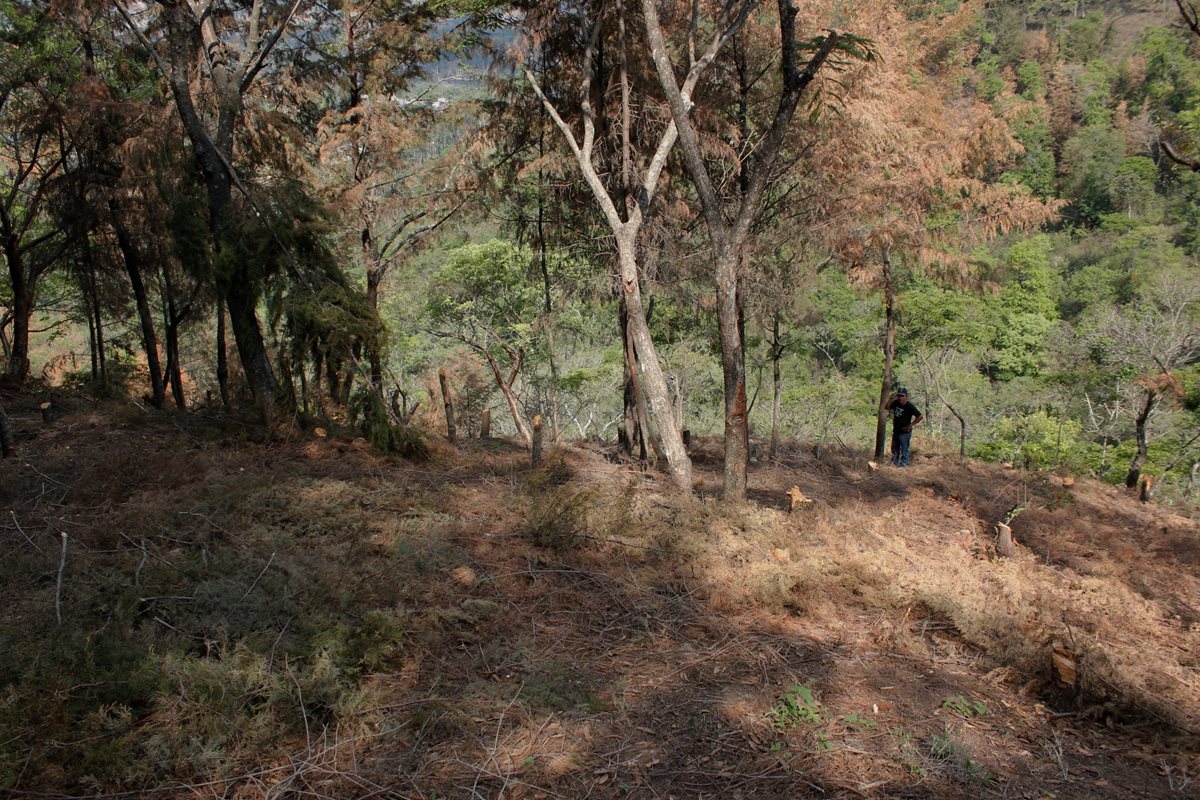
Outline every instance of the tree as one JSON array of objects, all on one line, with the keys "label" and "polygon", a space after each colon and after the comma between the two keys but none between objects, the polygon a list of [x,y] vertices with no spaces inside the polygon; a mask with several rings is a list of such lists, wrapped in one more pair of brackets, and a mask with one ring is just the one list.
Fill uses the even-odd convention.
[{"label": "tree", "polygon": [[[286,4],[257,1],[249,6],[239,0],[204,3],[194,0],[159,0],[160,18],[165,30],[157,45],[149,40],[148,26],[140,25],[122,5],[117,6],[125,21],[155,61],[168,84],[205,184],[213,250],[218,254],[216,282],[219,296],[228,305],[229,317],[244,373],[265,422],[270,422],[289,402],[271,364],[257,314],[265,276],[257,265],[238,257],[237,191],[250,201],[249,194],[235,170],[238,159],[234,147],[245,118],[246,96],[300,10],[302,0],[293,0]],[[201,52],[200,85],[193,85],[193,72]],[[211,99],[210,110],[200,104]]]},{"label": "tree", "polygon": [[892,388],[896,343],[896,300],[901,269],[922,270],[946,285],[969,284],[976,265],[969,254],[973,245],[1015,230],[1034,230],[1056,218],[1059,201],[1042,201],[1020,186],[997,181],[1021,149],[1004,120],[978,98],[965,98],[953,88],[968,56],[954,44],[957,35],[974,21],[974,10],[967,7],[938,18],[936,27],[914,26],[898,13],[875,13],[871,39],[880,54],[878,65],[849,77],[842,113],[830,124],[836,128],[816,142],[808,158],[821,167],[822,184],[812,193],[812,229],[839,258],[859,283],[882,291],[885,314],[881,340],[883,364],[876,424],[875,455],[880,460],[887,445],[885,402]]},{"label": "tree", "polygon": [[[592,100],[595,52],[603,29],[604,7],[592,22],[582,57],[582,77],[579,89],[582,136],[578,137],[545,92],[538,79],[528,67],[523,68],[524,75],[562,135],[581,174],[614,237],[617,252],[618,278],[630,345],[634,349],[640,374],[635,373],[635,393],[645,398],[651,441],[676,485],[683,491],[692,491],[692,468],[674,412],[643,304],[638,256],[638,237],[658,187],[668,156],[679,134],[675,120],[667,122],[639,180],[635,180],[632,133],[630,128],[632,96],[627,58],[622,57],[617,78],[620,88],[620,138],[622,153],[622,180],[616,193],[607,186],[596,168],[596,115]],[[703,55],[692,66],[682,84],[690,95],[705,69],[741,23],[740,17],[714,35]],[[620,52],[625,53],[625,7],[620,2],[617,7]]]},{"label": "tree", "polygon": [[[444,114],[419,98],[404,97],[423,65],[441,55],[440,45],[429,31],[436,19],[432,5],[395,2],[369,3],[343,0],[338,11],[341,35],[335,48],[324,48],[329,60],[319,75],[299,81],[316,83],[306,93],[323,106],[316,133],[321,143],[319,155],[325,186],[334,210],[346,221],[346,235],[365,274],[367,304],[377,314],[381,287],[396,261],[413,254],[425,241],[464,208],[469,197],[471,172],[463,168],[463,152],[457,141],[470,141],[472,124],[451,109]],[[385,353],[379,348],[368,351],[371,385],[381,393]],[[453,131],[449,145],[434,146],[435,132],[447,129]],[[342,392],[348,394],[354,371],[347,371]]]},{"label": "tree", "polygon": [[0,81],[0,243],[7,270],[7,295],[2,301],[6,309],[0,329],[11,323],[12,335],[5,339],[6,362],[4,381],[19,387],[28,376],[30,323],[37,300],[39,284],[65,253],[70,241],[63,223],[47,214],[72,155],[72,147],[64,133],[62,117],[75,67],[71,43],[55,25],[51,14],[41,6],[5,2],[0,5],[0,59],[6,66]]},{"label": "tree", "polygon": [[1134,420],[1136,451],[1126,475],[1126,486],[1136,487],[1148,455],[1151,420],[1163,401],[1179,398],[1182,391],[1176,371],[1200,359],[1200,283],[1193,275],[1167,273],[1160,276],[1147,288],[1140,301],[1108,312],[1093,336],[1093,345],[1119,373],[1131,375],[1140,395]]},{"label": "tree", "polygon": [[[835,32],[798,43],[795,30],[796,10],[789,0],[778,0],[779,79],[777,104],[769,124],[760,124],[765,130],[741,165],[744,178],[739,196],[731,204],[722,200],[702,148],[699,134],[690,117],[695,87],[678,82],[655,0],[642,1],[646,35],[660,85],[679,131],[679,141],[687,169],[697,192],[713,252],[718,324],[725,386],[724,499],[737,502],[745,498],[749,445],[743,305],[739,277],[745,248],[755,222],[800,101],[816,76],[835,49],[866,61],[872,57],[863,40]],[[701,24],[698,2],[692,6],[692,19],[687,30],[688,76],[703,66],[696,56],[695,33]],[[718,16],[716,27],[728,25],[736,31],[758,4],[749,2],[740,5],[730,4],[721,10],[733,19],[729,24]],[[806,50],[812,51],[807,63],[800,67],[799,56]]]},{"label": "tree", "polygon": [[539,322],[544,319],[542,291],[531,274],[535,268],[534,253],[498,239],[480,244],[465,245],[450,252],[441,268],[434,276],[429,299],[430,333],[460,341],[485,359],[507,404],[517,432],[529,449],[533,447],[533,435],[521,412],[517,383],[527,359],[538,343]]}]

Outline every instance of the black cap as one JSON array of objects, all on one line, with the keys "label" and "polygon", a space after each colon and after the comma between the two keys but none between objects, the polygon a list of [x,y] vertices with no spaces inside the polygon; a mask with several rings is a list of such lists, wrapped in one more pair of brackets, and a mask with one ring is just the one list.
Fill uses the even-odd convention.
[{"label": "black cap", "polygon": [[906,388],[902,387],[897,391],[897,395],[902,395],[907,396],[908,392]]}]

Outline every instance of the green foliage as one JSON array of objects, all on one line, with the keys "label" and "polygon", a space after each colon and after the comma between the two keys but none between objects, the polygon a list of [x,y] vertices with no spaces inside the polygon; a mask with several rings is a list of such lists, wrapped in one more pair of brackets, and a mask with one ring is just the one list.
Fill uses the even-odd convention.
[{"label": "green foliage", "polygon": [[993,368],[1001,378],[1038,374],[1044,363],[1044,348],[1047,337],[1059,317],[1055,300],[1058,278],[1051,266],[1051,241],[1048,236],[1040,235],[1017,243],[1010,248],[1007,259],[1011,274],[1010,279],[993,303],[999,322],[993,341]]},{"label": "green foliage", "polygon": [[1079,439],[1082,433],[1082,424],[1073,418],[1054,417],[1042,409],[1031,413],[1003,416],[994,424],[990,441],[979,443],[974,449],[974,454],[986,459],[1016,463],[1031,469],[1050,468],[1062,462],[1071,463],[1078,457]]},{"label": "green foliage", "polygon": [[805,685],[791,685],[779,698],[779,702],[768,712],[768,716],[772,721],[777,730],[786,731],[794,729],[803,724],[821,724],[820,703],[815,699],[811,688]]},{"label": "green foliage", "polygon": [[1041,68],[1037,61],[1023,61],[1017,68],[1017,89],[1025,99],[1033,101],[1042,98],[1045,93],[1045,86]]},{"label": "green foliage", "polygon": [[964,717],[969,718],[976,716],[982,716],[987,714],[988,710],[985,704],[977,700],[970,700],[962,695],[953,695],[946,698],[942,703],[942,707],[950,710]]},{"label": "green foliage", "polygon": [[411,427],[392,419],[380,391],[369,385],[359,389],[352,398],[350,412],[352,418],[360,420],[360,430],[364,438],[377,450],[384,453],[391,453],[409,458],[424,458],[428,456],[428,447],[418,431]]},{"label": "green foliage", "polygon": [[531,277],[534,254],[528,249],[500,239],[482,243],[465,245],[449,252],[442,266],[434,276],[429,298],[430,319],[434,326],[451,332],[488,351],[509,347],[515,349],[527,348],[535,338],[534,321],[542,310],[543,294]]}]

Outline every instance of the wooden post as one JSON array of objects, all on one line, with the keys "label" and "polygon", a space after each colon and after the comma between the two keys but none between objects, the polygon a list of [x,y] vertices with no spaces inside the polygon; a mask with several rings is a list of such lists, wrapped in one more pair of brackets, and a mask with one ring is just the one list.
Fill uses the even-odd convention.
[{"label": "wooden post", "polygon": [[51,419],[52,402],[44,402],[39,405],[43,423],[49,423]]},{"label": "wooden post", "polygon": [[682,429],[682,439],[685,450],[690,452],[691,440],[691,436],[690,429]]},{"label": "wooden post", "polygon": [[1139,500],[1144,503],[1149,502],[1152,496],[1153,492],[1152,486],[1153,482],[1153,477],[1149,475],[1142,475],[1140,481],[1139,496]]},{"label": "wooden post", "polygon": [[1000,556],[1010,558],[1014,556],[1014,543],[1010,526],[1004,523],[999,523],[997,526],[998,533],[997,540],[997,551]]},{"label": "wooden post", "polygon": [[536,415],[533,419],[533,429],[531,459],[532,464],[535,468],[540,464],[542,456],[542,429],[543,427],[541,415]]},{"label": "wooden post", "polygon": [[447,429],[448,440],[452,443],[456,441],[456,431],[453,406],[447,376],[443,367],[438,373],[439,381],[445,413]]},{"label": "wooden post", "polygon": [[480,439],[489,439],[491,435],[490,431],[491,421],[491,413],[489,408],[484,408],[481,413],[480,430],[479,435]]}]

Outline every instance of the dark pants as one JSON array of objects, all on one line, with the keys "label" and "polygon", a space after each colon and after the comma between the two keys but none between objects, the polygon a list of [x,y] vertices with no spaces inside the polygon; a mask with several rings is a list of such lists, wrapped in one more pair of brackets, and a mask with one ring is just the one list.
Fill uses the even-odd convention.
[{"label": "dark pants", "polygon": [[908,466],[910,453],[910,445],[912,434],[911,430],[908,432],[894,432],[891,445],[892,460],[892,464],[904,467]]}]

